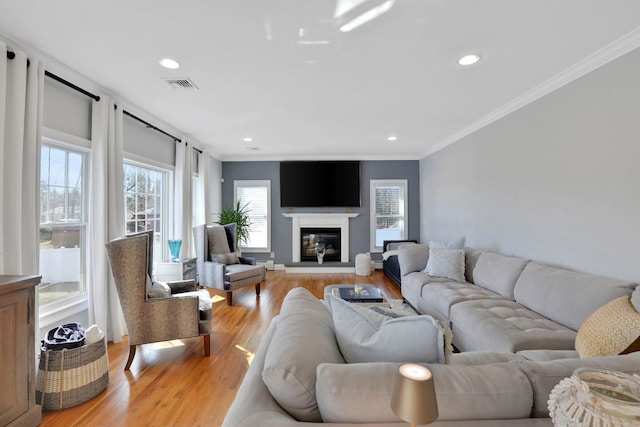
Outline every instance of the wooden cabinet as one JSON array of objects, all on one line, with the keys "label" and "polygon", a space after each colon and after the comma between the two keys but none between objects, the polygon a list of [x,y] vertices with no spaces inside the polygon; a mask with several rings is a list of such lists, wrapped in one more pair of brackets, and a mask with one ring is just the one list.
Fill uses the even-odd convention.
[{"label": "wooden cabinet", "polygon": [[41,276],[14,276],[0,275],[0,412],[0,426],[35,426],[41,423],[41,407],[35,401],[35,288],[40,282]]},{"label": "wooden cabinet", "polygon": [[176,261],[170,261],[158,262],[154,264],[154,280],[167,282],[174,281],[196,279],[196,258],[182,258]]}]

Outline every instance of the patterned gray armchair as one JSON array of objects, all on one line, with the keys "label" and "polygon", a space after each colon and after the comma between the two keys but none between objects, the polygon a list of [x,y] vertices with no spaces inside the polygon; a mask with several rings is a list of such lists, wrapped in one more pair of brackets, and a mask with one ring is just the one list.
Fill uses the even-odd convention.
[{"label": "patterned gray armchair", "polygon": [[260,283],[265,280],[265,266],[257,266],[254,258],[237,256],[232,250],[235,246],[236,223],[223,226],[202,224],[193,228],[197,260],[197,270],[199,285],[206,287],[221,290],[226,292],[228,306],[232,306],[232,292],[240,288],[251,285],[255,285],[256,296],[260,296]]},{"label": "patterned gray armchair", "polygon": [[137,344],[141,344],[193,337],[203,336],[205,356],[210,356],[210,339],[212,310],[210,293],[206,290],[196,290],[195,280],[168,282],[152,282],[153,256],[153,231],[116,238],[106,244],[108,258],[126,323],[130,348],[129,357],[124,369],[128,370],[134,358]]}]

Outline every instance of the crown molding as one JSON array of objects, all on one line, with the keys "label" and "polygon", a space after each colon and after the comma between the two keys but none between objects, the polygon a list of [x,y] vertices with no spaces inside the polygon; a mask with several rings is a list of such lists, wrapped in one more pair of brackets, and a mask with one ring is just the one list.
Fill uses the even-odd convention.
[{"label": "crown molding", "polygon": [[448,146],[517,110],[529,104],[604,65],[633,50],[640,47],[640,27],[639,27],[575,64],[490,113],[457,132],[435,144],[423,153],[420,158],[428,156]]}]

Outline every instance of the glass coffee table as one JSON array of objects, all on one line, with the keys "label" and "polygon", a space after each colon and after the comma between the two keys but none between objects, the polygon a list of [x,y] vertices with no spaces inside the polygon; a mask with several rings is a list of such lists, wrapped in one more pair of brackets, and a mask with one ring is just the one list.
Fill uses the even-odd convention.
[{"label": "glass coffee table", "polygon": [[354,304],[360,304],[366,306],[379,306],[387,308],[390,308],[390,305],[380,290],[373,285],[369,284],[335,284],[324,287],[324,295],[332,295],[336,297],[341,298]]}]

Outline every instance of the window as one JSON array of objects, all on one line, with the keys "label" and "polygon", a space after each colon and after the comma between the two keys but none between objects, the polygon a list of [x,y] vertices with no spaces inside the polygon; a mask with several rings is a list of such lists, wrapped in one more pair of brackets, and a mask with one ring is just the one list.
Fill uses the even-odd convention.
[{"label": "window", "polygon": [[126,161],[124,165],[124,185],[126,234],[154,230],[154,261],[162,261],[165,257],[166,246],[161,243],[165,241],[166,227],[165,185],[167,178],[168,172],[145,165]]},{"label": "window", "polygon": [[253,181],[236,180],[234,183],[234,205],[239,201],[241,206],[247,205],[248,214],[251,225],[249,232],[249,240],[240,246],[248,252],[270,252],[271,248],[270,229],[271,195],[270,186],[271,182],[269,180]]},{"label": "window", "polygon": [[371,252],[382,252],[384,240],[402,240],[407,238],[407,213],[408,209],[407,194],[407,180],[370,180],[370,187],[371,215]]},{"label": "window", "polygon": [[39,306],[54,310],[60,302],[69,298],[80,296],[86,299],[84,274],[87,219],[87,204],[85,187],[87,168],[87,153],[79,149],[75,149],[47,140],[41,144],[40,178],[40,272],[42,280],[39,290]]}]

